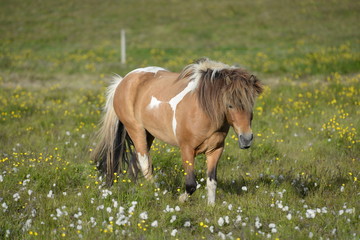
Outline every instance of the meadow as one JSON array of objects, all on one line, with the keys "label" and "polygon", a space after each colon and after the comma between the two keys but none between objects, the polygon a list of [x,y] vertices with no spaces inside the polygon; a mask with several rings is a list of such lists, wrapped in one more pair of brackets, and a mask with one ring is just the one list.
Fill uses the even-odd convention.
[{"label": "meadow", "polygon": [[[276,1],[180,1],[176,0],[132,1],[38,1],[0,0],[0,239],[360,239],[360,204],[359,199],[360,147],[360,63],[359,2],[347,0],[315,1],[308,0],[296,2],[287,0]],[[96,145],[94,134],[98,130],[107,87],[114,72],[123,75],[134,68],[155,65],[177,71],[201,56],[245,67],[256,74],[265,85],[265,91],[258,99],[254,108],[253,131],[256,139],[249,150],[239,150],[233,129],[229,132],[224,153],[219,163],[217,197],[215,207],[207,206],[205,158],[199,155],[196,160],[198,188],[188,203],[178,202],[179,195],[184,192],[184,175],[178,149],[159,141],[154,142],[151,151],[154,164],[155,183],[149,183],[140,177],[136,182],[125,173],[115,178],[113,187],[106,187],[89,155]],[[120,65],[120,28],[126,29],[128,42],[127,63]]]}]

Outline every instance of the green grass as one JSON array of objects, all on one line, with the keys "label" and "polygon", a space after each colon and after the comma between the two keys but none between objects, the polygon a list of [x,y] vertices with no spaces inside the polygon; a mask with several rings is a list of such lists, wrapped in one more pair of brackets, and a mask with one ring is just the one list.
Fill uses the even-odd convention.
[{"label": "green grass", "polygon": [[[17,239],[209,239],[309,239],[358,239],[360,234],[359,203],[358,199],[360,167],[359,132],[360,127],[359,114],[360,64],[358,23],[360,4],[355,1],[268,1],[157,1],[148,2],[132,1],[82,1],[0,1],[0,213],[0,238]],[[230,131],[226,143],[226,149],[219,164],[216,207],[207,206],[205,159],[202,155],[197,158],[196,167],[199,188],[187,203],[179,204],[178,197],[185,190],[179,150],[161,142],[155,142],[151,150],[156,176],[155,184],[141,179],[134,184],[126,174],[120,176],[112,188],[106,188],[89,158],[105,98],[105,89],[113,72],[123,75],[131,69],[148,65],[158,65],[177,71],[193,60],[205,56],[231,64],[239,64],[255,72],[265,83],[266,89],[254,108],[253,130],[256,138],[252,147],[245,151],[238,148],[234,133]],[[126,28],[128,40],[128,57],[126,66],[119,65],[119,28]]]}]

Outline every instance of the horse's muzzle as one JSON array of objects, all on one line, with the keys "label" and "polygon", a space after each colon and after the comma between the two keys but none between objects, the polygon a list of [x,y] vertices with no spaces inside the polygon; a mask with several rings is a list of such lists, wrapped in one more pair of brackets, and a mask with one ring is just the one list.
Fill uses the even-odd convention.
[{"label": "horse's muzzle", "polygon": [[253,139],[253,135],[252,133],[250,134],[241,134],[239,137],[239,147],[242,149],[248,149],[251,145]]}]

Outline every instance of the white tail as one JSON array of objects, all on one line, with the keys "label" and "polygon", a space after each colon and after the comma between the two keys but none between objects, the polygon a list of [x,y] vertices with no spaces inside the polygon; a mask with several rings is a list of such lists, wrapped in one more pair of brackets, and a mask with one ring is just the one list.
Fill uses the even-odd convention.
[{"label": "white tail", "polygon": [[96,161],[98,169],[102,172],[106,174],[108,178],[112,179],[112,176],[117,166],[114,165],[114,161],[118,161],[115,159],[115,150],[118,146],[115,146],[117,137],[118,132],[119,122],[118,118],[116,115],[113,105],[114,95],[117,87],[123,78],[116,74],[113,79],[113,81],[107,91],[107,98],[106,103],[104,109],[104,115],[100,123],[100,128],[97,134],[99,140],[98,144],[95,149],[92,153],[92,159]]}]

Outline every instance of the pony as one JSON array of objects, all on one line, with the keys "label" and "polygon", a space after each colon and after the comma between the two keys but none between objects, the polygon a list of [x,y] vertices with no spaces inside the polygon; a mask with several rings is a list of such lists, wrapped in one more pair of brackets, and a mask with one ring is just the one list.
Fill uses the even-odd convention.
[{"label": "pony", "polygon": [[194,161],[197,154],[205,154],[207,166],[207,182],[208,204],[214,205],[217,182],[217,165],[224,149],[224,141],[231,126],[238,136],[240,149],[248,149],[253,141],[251,125],[255,100],[263,91],[263,86],[257,78],[244,69],[211,60],[207,58],[202,58],[187,66],[178,74],[159,67],[149,67],[136,69],[130,72],[123,78],[117,75],[107,91],[107,98],[104,110],[104,114],[98,134],[99,142],[93,152],[92,157],[101,173],[105,174],[107,183],[111,185],[116,175],[127,169],[136,179],[139,169],[147,181],[153,178],[152,162],[149,151],[155,137],[166,143],[179,147],[180,149],[185,178],[185,193],[180,195],[179,200],[184,203],[195,191],[197,185],[194,170]]}]

